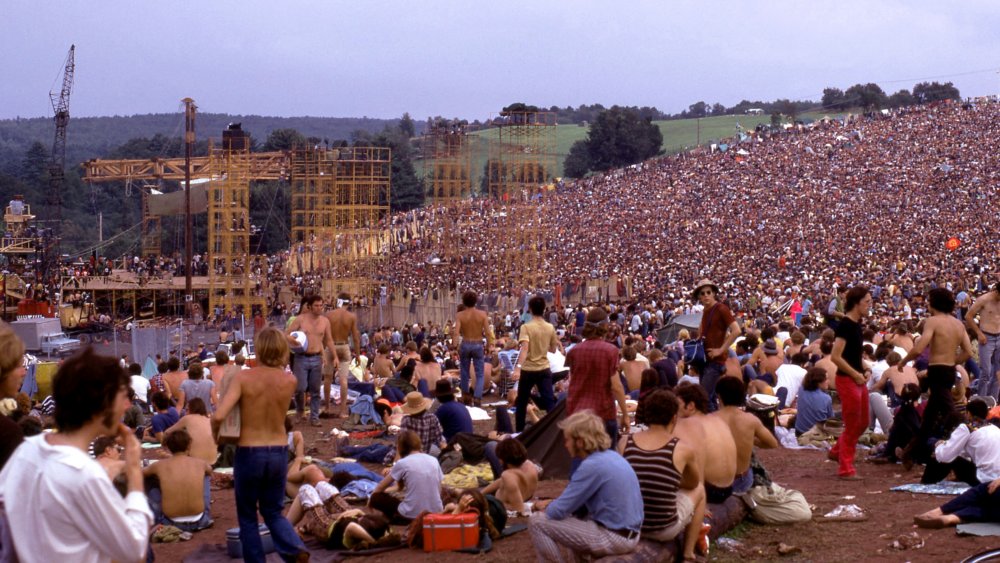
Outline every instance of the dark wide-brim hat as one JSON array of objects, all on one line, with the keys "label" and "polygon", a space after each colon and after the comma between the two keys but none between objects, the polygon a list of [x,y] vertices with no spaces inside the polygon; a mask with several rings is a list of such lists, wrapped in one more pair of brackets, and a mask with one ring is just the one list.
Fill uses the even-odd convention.
[{"label": "dark wide-brim hat", "polygon": [[699,281],[697,285],[692,292],[692,299],[697,301],[700,290],[705,287],[711,287],[716,294],[720,293],[719,287],[712,281],[706,278]]},{"label": "dark wide-brim hat", "polygon": [[439,379],[436,384],[435,391],[434,390],[435,395],[438,399],[447,398],[454,398],[454,391],[451,382],[446,379]]}]

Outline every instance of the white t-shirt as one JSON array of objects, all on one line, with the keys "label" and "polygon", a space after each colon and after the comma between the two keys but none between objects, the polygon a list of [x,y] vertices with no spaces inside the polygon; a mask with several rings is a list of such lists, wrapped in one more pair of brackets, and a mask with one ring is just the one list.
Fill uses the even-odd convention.
[{"label": "white t-shirt", "polygon": [[124,498],[116,491],[102,465],[76,447],[49,445],[44,434],[26,439],[18,448],[0,473],[0,497],[4,502],[18,557],[22,563],[49,563],[57,561],[92,563],[111,560],[138,561],[145,559],[148,542],[148,533],[153,517],[144,493],[131,492]]},{"label": "white t-shirt", "polygon": [[789,391],[785,402],[785,406],[790,406],[796,398],[807,370],[800,366],[793,364],[782,364],[776,371],[777,380],[775,389],[783,387]]},{"label": "white t-shirt", "polygon": [[444,476],[437,458],[419,452],[412,453],[399,461],[390,469],[390,475],[397,483],[402,482],[404,486],[404,498],[397,511],[406,518],[414,518],[424,511],[439,513],[443,511],[443,506],[440,493],[440,487]]},{"label": "white t-shirt", "polygon": [[140,375],[133,375],[130,379],[130,385],[135,393],[138,400],[144,403],[148,403],[148,393],[151,387],[150,381]]}]

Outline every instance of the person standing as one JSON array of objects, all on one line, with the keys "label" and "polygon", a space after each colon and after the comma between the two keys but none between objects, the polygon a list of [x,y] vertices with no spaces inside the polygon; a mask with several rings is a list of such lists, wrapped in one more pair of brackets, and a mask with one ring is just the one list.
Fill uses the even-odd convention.
[{"label": "person standing", "polygon": [[[486,351],[492,351],[494,337],[486,313],[476,308],[478,297],[474,291],[466,291],[462,297],[463,309],[457,313],[453,329],[452,339],[454,344],[459,344],[459,356],[460,386],[463,402],[467,405],[473,404],[479,408],[482,404],[482,396],[484,391],[485,375],[484,361]],[[470,395],[470,363],[474,366],[476,377],[474,396]],[[485,338],[486,348],[482,345]]]},{"label": "person standing", "polygon": [[[991,291],[979,297],[965,315],[965,321],[968,327],[972,329],[976,335],[979,347],[980,378],[978,382],[978,394],[982,396],[989,396],[997,399],[1000,392],[1000,376],[997,375],[1000,370],[1000,282],[997,282]],[[975,320],[978,315],[979,319],[978,325]]]},{"label": "person standing", "polygon": [[931,316],[924,321],[923,333],[899,364],[904,365],[920,356],[929,347],[929,363],[924,383],[929,392],[929,397],[923,413],[920,429],[907,448],[901,452],[904,465],[907,469],[912,466],[913,457],[925,458],[928,441],[936,432],[940,434],[950,432],[958,423],[952,392],[956,379],[956,365],[962,365],[972,354],[971,342],[963,324],[953,316],[956,301],[951,291],[940,286],[929,291],[927,302]]},{"label": "person standing", "polygon": [[588,555],[595,558],[608,555],[620,555],[632,552],[637,546],[644,515],[643,499],[636,473],[624,458],[611,448],[612,442],[605,431],[603,422],[593,413],[584,411],[573,414],[558,424],[565,438],[565,445],[570,454],[583,460],[560,496],[550,501],[543,500],[535,503],[534,512],[529,521],[529,530],[539,561],[562,561],[561,548],[569,549],[576,558]]},{"label": "person standing", "polygon": [[514,379],[518,381],[518,387],[516,401],[515,426],[517,433],[524,430],[527,407],[531,399],[532,388],[537,387],[542,400],[541,409],[549,411],[555,402],[551,372],[547,354],[558,350],[559,342],[554,327],[543,319],[545,300],[539,296],[534,296],[527,302],[532,318],[520,327],[519,343],[520,350],[514,372]]},{"label": "person standing", "polygon": [[[153,519],[144,490],[142,470],[142,449],[132,430],[120,422],[129,402],[128,397],[129,377],[116,358],[98,355],[89,346],[63,363],[54,377],[52,395],[55,401],[55,422],[59,432],[42,434],[26,439],[14,453],[0,474],[0,499],[5,505],[10,531],[17,557],[23,563],[69,561],[86,563],[111,560],[138,561],[147,556],[149,528]],[[91,443],[101,435],[117,436],[125,446],[124,472],[127,492],[124,498],[117,492],[102,465],[87,453]]]},{"label": "person standing", "polygon": [[726,365],[731,347],[740,334],[740,327],[727,304],[718,301],[719,288],[715,283],[703,278],[693,292],[693,299],[699,302],[704,308],[699,330],[699,334],[703,340],[706,362],[700,381],[708,395],[710,412],[717,410],[715,386],[720,378],[726,373]]},{"label": "person standing", "polygon": [[345,293],[340,293],[337,300],[337,308],[327,314],[326,318],[329,324],[332,341],[332,345],[328,350],[326,367],[324,373],[324,390],[327,412],[331,411],[331,385],[335,365],[337,378],[340,386],[340,408],[337,418],[346,418],[348,414],[348,385],[350,378],[350,365],[352,358],[352,344],[354,357],[361,358],[361,338],[356,315],[349,310],[350,296]]},{"label": "person standing", "polygon": [[[629,429],[629,422],[624,390],[621,379],[618,375],[618,349],[603,339],[608,323],[607,314],[603,308],[595,307],[588,312],[583,327],[583,342],[573,347],[567,354],[566,365],[570,370],[570,380],[567,398],[567,416],[585,410],[590,410],[603,420],[607,433],[612,440],[616,440],[620,429]],[[615,407],[616,402],[620,413],[620,426]]]},{"label": "person standing", "polygon": [[828,454],[828,458],[839,461],[838,476],[845,480],[859,480],[854,464],[855,451],[858,439],[868,426],[869,420],[869,400],[866,382],[871,372],[862,364],[863,350],[863,333],[861,321],[869,312],[872,302],[872,298],[866,286],[856,286],[847,291],[844,303],[845,312],[836,327],[831,360],[837,366],[836,388],[842,403],[842,415],[844,423],[844,431]]},{"label": "person standing", "polygon": [[303,298],[299,314],[289,325],[286,331],[287,345],[299,347],[300,343],[291,336],[292,332],[301,330],[306,336],[306,346],[296,351],[292,367],[297,381],[295,392],[295,406],[299,422],[305,422],[305,394],[308,389],[310,396],[310,423],[314,426],[320,426],[319,415],[321,403],[320,392],[320,384],[322,380],[323,354],[324,348],[333,349],[333,344],[329,320],[323,315],[324,305],[322,297],[316,293]]},{"label": "person standing", "polygon": [[212,418],[213,431],[217,438],[220,426],[237,404],[241,413],[241,425],[233,467],[237,514],[240,530],[239,535],[245,561],[264,562],[265,556],[258,526],[258,509],[271,534],[277,552],[287,560],[308,555],[305,546],[287,519],[282,514],[288,465],[288,439],[284,424],[287,408],[297,387],[296,378],[284,371],[289,352],[287,339],[277,328],[267,327],[257,334],[255,341],[257,367],[237,372],[229,383],[221,403]]}]

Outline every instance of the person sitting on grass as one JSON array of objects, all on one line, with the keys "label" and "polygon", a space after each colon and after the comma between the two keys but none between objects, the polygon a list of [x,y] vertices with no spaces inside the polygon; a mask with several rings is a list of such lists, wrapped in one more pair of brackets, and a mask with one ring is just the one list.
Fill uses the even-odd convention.
[{"label": "person sitting on grass", "polygon": [[[385,478],[377,485],[369,499],[369,507],[379,509],[392,521],[399,523],[408,523],[424,511],[439,513],[443,510],[441,495],[441,485],[443,474],[437,459],[422,452],[420,437],[414,431],[402,430],[397,437],[397,460],[392,467],[385,470]],[[385,491],[395,483],[400,483],[403,489],[401,500]]]},{"label": "person sitting on grass", "polygon": [[152,402],[156,411],[151,420],[150,426],[146,428],[143,438],[145,442],[161,443],[164,437],[165,431],[179,421],[180,417],[175,407],[171,405],[166,393],[158,392],[153,394],[152,398]]},{"label": "person sitting on grass", "polygon": [[800,436],[810,430],[818,423],[833,418],[832,398],[827,392],[829,385],[827,374],[823,368],[814,367],[809,370],[802,382],[802,389],[798,395],[797,406],[794,428],[796,436]]},{"label": "person sitting on grass", "polygon": [[482,489],[482,494],[493,494],[504,506],[509,514],[520,515],[530,515],[530,510],[525,505],[534,495],[537,488],[539,475],[538,467],[528,457],[527,451],[522,442],[512,438],[506,438],[497,443],[495,450],[495,454],[502,464],[503,470],[499,477],[489,485]]},{"label": "person sitting on grass", "polygon": [[184,531],[193,532],[211,527],[214,523],[209,513],[210,499],[209,478],[212,472],[211,466],[203,460],[189,455],[191,444],[191,438],[186,429],[181,429],[168,434],[164,439],[164,445],[171,453],[171,457],[150,465],[142,470],[144,477],[158,477],[159,486],[151,488],[148,494],[150,506],[154,514],[154,523],[174,526]]},{"label": "person sitting on grass", "polygon": [[432,404],[431,400],[426,398],[418,391],[413,391],[406,395],[405,403],[400,407],[404,414],[400,426],[401,430],[407,430],[415,432],[421,441],[423,452],[437,458],[447,445],[444,439],[442,426],[438,418],[428,411]]},{"label": "person sitting on grass", "polygon": [[210,418],[203,399],[195,397],[188,400],[188,413],[163,433],[167,435],[179,430],[186,430],[191,439],[190,455],[211,464],[215,463],[218,456],[218,446],[212,434]]}]

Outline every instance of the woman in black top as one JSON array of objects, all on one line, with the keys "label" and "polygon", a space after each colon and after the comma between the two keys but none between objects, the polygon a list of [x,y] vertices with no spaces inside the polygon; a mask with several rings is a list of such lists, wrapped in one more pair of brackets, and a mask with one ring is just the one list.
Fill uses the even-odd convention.
[{"label": "woman in black top", "polygon": [[835,331],[835,338],[831,358],[837,368],[836,387],[842,406],[842,415],[844,423],[844,431],[829,453],[829,457],[839,462],[838,475],[842,480],[859,480],[854,465],[855,452],[858,439],[868,426],[869,420],[869,401],[866,383],[871,372],[862,363],[863,350],[862,319],[867,316],[872,304],[872,298],[867,287],[857,286],[848,290],[845,301],[845,314]]}]

